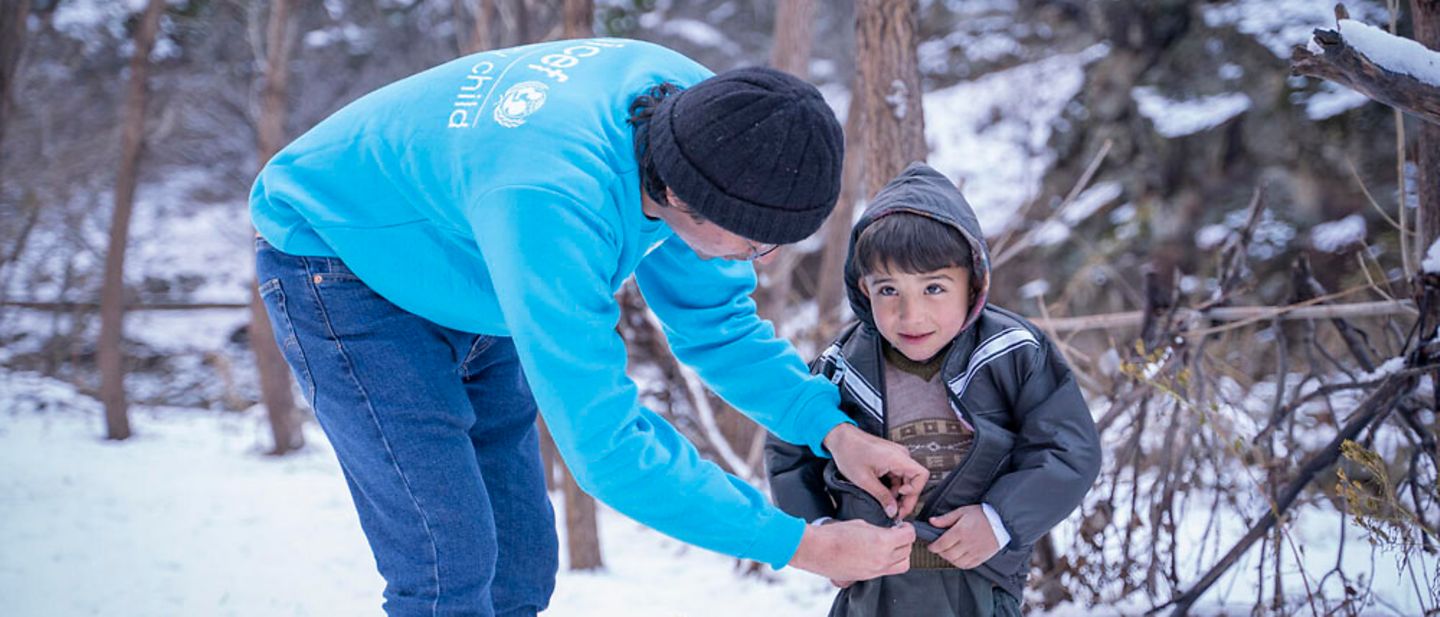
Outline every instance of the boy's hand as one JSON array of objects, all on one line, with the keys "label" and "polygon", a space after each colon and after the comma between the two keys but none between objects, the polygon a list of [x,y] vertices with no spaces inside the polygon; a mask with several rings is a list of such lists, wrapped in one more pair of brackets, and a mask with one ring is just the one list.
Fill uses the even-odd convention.
[{"label": "boy's hand", "polygon": [[[897,519],[910,515],[929,476],[928,470],[912,458],[905,446],[868,434],[848,422],[838,425],[826,435],[822,444],[833,456],[839,471],[849,480],[876,498],[884,508],[887,516]],[[881,478],[890,478],[890,488],[886,487]]]},{"label": "boy's hand", "polygon": [[881,576],[905,573],[909,568],[910,548],[915,538],[914,527],[908,524],[887,528],[875,526],[860,520],[850,520],[819,525],[807,525],[799,547],[788,565],[824,576],[839,585],[848,581],[865,580]]},{"label": "boy's hand", "polygon": [[929,545],[929,550],[941,556],[957,567],[963,569],[972,569],[982,564],[999,552],[1000,547],[991,526],[980,505],[971,505],[958,508],[943,515],[931,518],[930,523],[936,527],[949,529],[938,539]]}]

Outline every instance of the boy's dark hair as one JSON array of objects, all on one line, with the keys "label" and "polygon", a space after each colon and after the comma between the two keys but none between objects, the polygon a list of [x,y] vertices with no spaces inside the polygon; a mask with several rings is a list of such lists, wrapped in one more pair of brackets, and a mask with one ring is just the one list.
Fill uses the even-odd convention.
[{"label": "boy's dark hair", "polygon": [[651,199],[661,206],[668,206],[668,201],[665,195],[667,187],[657,171],[649,146],[648,123],[662,101],[681,91],[680,86],[670,82],[663,82],[648,89],[632,101],[629,105],[627,123],[634,129],[635,155],[639,165],[639,173],[642,189]]},{"label": "boy's dark hair", "polygon": [[869,224],[856,241],[854,258],[862,277],[883,270],[889,270],[915,274],[930,272],[950,267],[960,267],[973,274],[973,256],[970,244],[960,231],[953,226],[920,214],[899,212],[884,215]]}]

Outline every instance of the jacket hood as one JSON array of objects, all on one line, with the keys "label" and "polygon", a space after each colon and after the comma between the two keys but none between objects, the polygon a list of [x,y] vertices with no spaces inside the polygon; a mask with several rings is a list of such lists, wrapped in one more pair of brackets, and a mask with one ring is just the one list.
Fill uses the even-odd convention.
[{"label": "jacket hood", "polygon": [[901,174],[887,184],[874,196],[863,215],[852,230],[844,272],[848,296],[853,312],[862,323],[873,329],[875,325],[870,301],[860,289],[860,267],[855,261],[856,241],[868,226],[884,216],[899,213],[919,214],[953,227],[970,243],[973,260],[971,275],[972,286],[970,310],[960,332],[966,332],[979,316],[987,302],[990,279],[990,258],[978,220],[973,210],[961,193],[948,178],[922,162],[912,162]]}]

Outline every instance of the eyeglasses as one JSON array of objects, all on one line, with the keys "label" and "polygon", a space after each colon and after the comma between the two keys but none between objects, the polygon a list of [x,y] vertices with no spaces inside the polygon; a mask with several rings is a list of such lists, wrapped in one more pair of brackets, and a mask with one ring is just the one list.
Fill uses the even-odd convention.
[{"label": "eyeglasses", "polygon": [[[743,261],[756,261],[776,251],[782,245],[776,244],[760,243],[758,244],[745,239],[750,251]],[[688,215],[696,224],[710,224],[709,220],[684,203],[676,200],[666,202],[668,206]]]},{"label": "eyeglasses", "polygon": [[756,261],[772,253],[782,245],[776,244],[757,244],[748,242],[750,250],[750,254],[745,261]]}]

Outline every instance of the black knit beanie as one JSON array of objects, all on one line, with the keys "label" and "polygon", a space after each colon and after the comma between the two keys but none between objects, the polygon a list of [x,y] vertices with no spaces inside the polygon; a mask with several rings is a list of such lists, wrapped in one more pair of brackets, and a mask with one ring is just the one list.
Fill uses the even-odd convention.
[{"label": "black knit beanie", "polygon": [[831,110],[815,87],[787,73],[767,68],[745,68],[718,74],[662,101],[648,124],[648,142],[656,172],[681,201],[718,226],[753,241],[775,244],[795,243],[816,231],[833,209],[839,193],[843,160],[843,131]]}]

